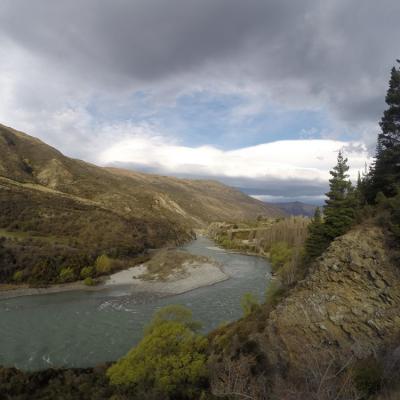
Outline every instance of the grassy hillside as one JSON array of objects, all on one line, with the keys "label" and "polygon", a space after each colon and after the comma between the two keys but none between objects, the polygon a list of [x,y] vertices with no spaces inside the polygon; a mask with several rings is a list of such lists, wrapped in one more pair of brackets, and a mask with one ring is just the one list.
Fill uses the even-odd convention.
[{"label": "grassy hillside", "polygon": [[[179,244],[192,237],[192,230],[217,220],[245,220],[254,218],[258,215],[277,216],[282,214],[280,210],[253,199],[238,191],[214,181],[186,180],[139,173],[111,168],[102,168],[82,161],[69,158],[37,139],[7,127],[0,125],[0,238],[0,282],[20,280],[35,282],[59,282],[62,269],[69,269],[62,279],[74,280],[79,278],[82,268],[93,265],[98,257],[104,254],[115,260],[126,261],[150,248]],[[120,261],[113,264],[120,266]]]}]

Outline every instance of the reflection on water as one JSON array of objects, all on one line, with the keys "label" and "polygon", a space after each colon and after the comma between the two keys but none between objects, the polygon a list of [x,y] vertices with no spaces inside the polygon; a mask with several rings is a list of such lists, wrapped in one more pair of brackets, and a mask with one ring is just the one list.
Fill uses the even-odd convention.
[{"label": "reflection on water", "polygon": [[232,276],[229,280],[207,287],[200,288],[184,294],[163,298],[147,293],[138,293],[132,296],[127,287],[112,288],[97,292],[71,292],[25,297],[0,301],[0,365],[32,370],[59,366],[78,367],[91,366],[119,358],[140,340],[144,326],[150,319],[154,311],[168,304],[182,304],[191,308],[196,319],[202,321],[206,332],[223,323],[241,317],[240,297],[246,292],[252,292],[256,295],[263,296],[269,274],[270,268],[266,260],[259,257],[233,254],[215,247],[212,241],[202,237],[183,247],[190,253],[212,257],[223,265],[225,272]]}]

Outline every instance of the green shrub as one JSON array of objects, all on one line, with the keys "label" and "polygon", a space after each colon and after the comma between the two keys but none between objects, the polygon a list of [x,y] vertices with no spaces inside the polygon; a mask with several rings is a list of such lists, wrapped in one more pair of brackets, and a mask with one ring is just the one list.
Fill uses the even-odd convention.
[{"label": "green shrub", "polygon": [[286,242],[278,242],[274,244],[273,244],[270,249],[270,261],[274,271],[278,271],[284,265],[289,262],[292,256],[292,250],[288,245]]},{"label": "green shrub", "polygon": [[242,296],[241,301],[241,306],[243,310],[244,314],[244,316],[248,316],[249,315],[259,307],[259,303],[257,299],[253,293],[246,293]]},{"label": "green shrub", "polygon": [[388,206],[388,202],[386,197],[381,191],[377,193],[375,200],[376,205],[380,208],[385,208]]},{"label": "green shrub", "polygon": [[62,268],[59,274],[59,281],[64,282],[62,283],[74,281],[75,279],[75,275],[74,270],[70,267],[64,267],[66,268]]},{"label": "green shrub", "polygon": [[221,243],[222,247],[227,248],[225,249],[229,249],[233,247],[233,242],[231,240],[227,239],[223,239]]},{"label": "green shrub", "polygon": [[13,275],[12,280],[16,282],[21,282],[23,279],[23,272],[21,271],[16,271]]},{"label": "green shrub", "polygon": [[95,268],[97,273],[102,274],[106,274],[111,272],[112,268],[112,259],[110,258],[105,254],[103,254],[96,259],[95,264]]},{"label": "green shrub", "polygon": [[177,321],[178,317],[170,320],[171,315],[167,311],[168,319],[164,320],[158,319],[156,323],[152,322],[152,327],[137,346],[131,350],[128,354],[108,369],[107,374],[112,384],[125,388],[130,388],[137,393],[146,392],[151,398],[152,394],[162,393],[163,398],[198,398],[202,390],[206,385],[207,370],[206,365],[206,357],[207,339],[191,330],[186,324]]},{"label": "green shrub", "polygon": [[95,286],[96,284],[96,283],[93,278],[89,277],[88,277],[84,279],[84,284],[87,286]]},{"label": "green shrub", "polygon": [[87,278],[91,278],[95,275],[95,271],[94,267],[88,266],[89,267],[84,267],[80,272],[80,274],[81,278],[85,279]]},{"label": "green shrub", "polygon": [[395,246],[395,247],[399,247],[400,240],[400,192],[395,196],[390,198],[386,198],[380,191],[377,195],[378,207],[378,212],[376,216],[376,221],[382,226],[387,229],[393,234],[395,241],[391,244]]}]

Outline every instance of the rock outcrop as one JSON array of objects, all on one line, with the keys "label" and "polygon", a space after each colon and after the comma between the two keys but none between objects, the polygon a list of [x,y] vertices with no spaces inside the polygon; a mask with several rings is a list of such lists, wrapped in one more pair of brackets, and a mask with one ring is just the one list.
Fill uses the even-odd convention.
[{"label": "rock outcrop", "polygon": [[386,250],[382,231],[375,227],[361,227],[335,240],[327,251],[318,261],[309,277],[298,285],[294,291],[270,315],[266,330],[260,337],[260,341],[269,357],[270,363],[283,358],[292,364],[303,360],[304,349],[311,345],[327,347],[340,353],[352,353],[355,357],[362,358],[375,352],[385,340],[389,340],[400,331],[400,267],[392,264]]},{"label": "rock outcrop", "polygon": [[[226,370],[227,364],[231,369],[241,366],[240,379],[243,383],[243,387],[252,387],[258,394],[267,386],[271,387],[271,382],[286,382],[289,376],[296,376],[300,371],[311,370],[310,364],[319,362],[318,358],[326,355],[344,365],[349,359],[356,360],[376,354],[388,344],[394,342],[400,331],[400,266],[394,265],[389,256],[390,252],[385,246],[385,236],[380,228],[373,226],[361,226],[334,241],[322,257],[318,259],[306,279],[300,282],[279,305],[272,310],[265,306],[256,314],[233,324],[224,330],[215,333],[213,340],[215,344],[215,354],[213,367],[217,375]],[[253,398],[265,398],[257,394]],[[269,385],[265,385],[266,379],[270,381]]]}]

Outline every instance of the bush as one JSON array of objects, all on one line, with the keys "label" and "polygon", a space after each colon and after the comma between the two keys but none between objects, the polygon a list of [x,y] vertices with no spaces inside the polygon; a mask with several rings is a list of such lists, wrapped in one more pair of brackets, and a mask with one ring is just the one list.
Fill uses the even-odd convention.
[{"label": "bush", "polygon": [[95,275],[95,271],[94,267],[93,267],[87,266],[89,267],[84,267],[80,272],[80,274],[81,278],[85,279],[87,278],[91,278]]},{"label": "bush", "polygon": [[392,243],[397,247],[399,246],[400,232],[400,192],[395,196],[390,198],[386,198],[380,191],[377,195],[378,209],[378,213],[376,217],[377,222],[392,233],[397,243]]},{"label": "bush", "polygon": [[13,275],[12,279],[13,281],[18,283],[22,281],[23,279],[23,272],[21,271],[16,271]]},{"label": "bush", "polygon": [[283,285],[289,287],[296,283],[304,274],[304,265],[301,261],[305,258],[304,248],[296,247],[291,250],[292,254],[290,260],[283,265],[278,272],[281,281]]},{"label": "bush", "polygon": [[244,317],[249,315],[259,307],[259,303],[258,303],[257,299],[253,293],[246,293],[242,296],[241,301],[241,305],[244,313]]},{"label": "bush", "polygon": [[158,319],[156,323],[152,322],[152,327],[137,346],[115,364],[108,369],[107,374],[112,384],[123,388],[132,390],[136,393],[145,393],[150,396],[162,393],[162,398],[168,399],[183,398],[187,399],[194,398],[198,399],[201,391],[206,385],[207,370],[206,365],[206,357],[207,339],[194,332],[187,325],[168,318],[167,320]]},{"label": "bush", "polygon": [[223,239],[221,242],[221,246],[227,249],[233,248],[233,242],[231,240],[227,239]]},{"label": "bush", "polygon": [[284,265],[279,271],[279,275],[280,279],[285,286],[290,286],[294,284],[296,282],[297,278],[297,273],[298,265],[292,262],[289,262]]},{"label": "bush", "polygon": [[289,262],[292,256],[292,250],[288,245],[286,242],[278,242],[274,244],[273,244],[270,249],[270,261],[274,271],[278,271],[282,266]]},{"label": "bush", "polygon": [[382,192],[378,192],[375,199],[375,202],[378,207],[379,208],[383,209],[388,207],[388,202],[386,197]]},{"label": "bush", "polygon": [[111,272],[112,268],[112,260],[105,254],[103,254],[96,259],[95,263],[95,267],[96,271],[100,274],[106,274]]},{"label": "bush", "polygon": [[94,278],[88,277],[84,279],[84,284],[87,286],[95,286],[96,284],[96,282],[92,279]]},{"label": "bush", "polygon": [[74,270],[70,267],[64,267],[66,268],[62,268],[59,274],[59,281],[64,282],[62,283],[74,281],[75,279],[75,275]]}]

